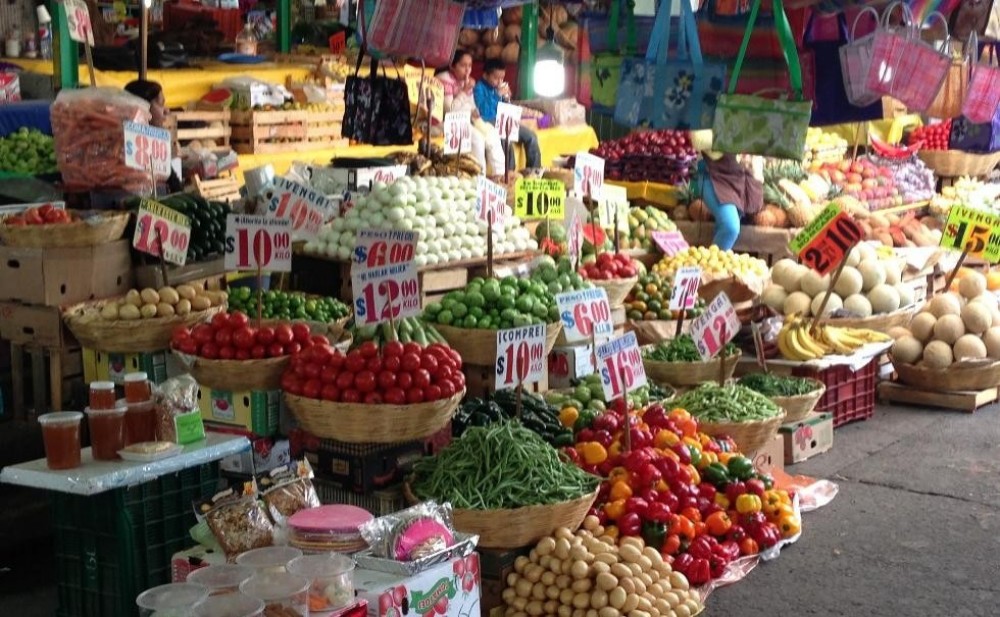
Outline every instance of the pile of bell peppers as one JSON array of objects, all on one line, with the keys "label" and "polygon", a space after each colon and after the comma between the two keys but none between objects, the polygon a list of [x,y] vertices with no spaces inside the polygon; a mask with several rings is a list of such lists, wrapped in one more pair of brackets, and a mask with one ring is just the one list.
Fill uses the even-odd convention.
[{"label": "pile of bell peppers", "polygon": [[[798,534],[802,523],[787,491],[775,489],[771,477],[757,472],[751,460],[735,451],[735,444],[729,439],[718,440],[698,431],[697,421],[685,409],[666,410],[660,403],[627,412],[623,401],[617,401],[576,434],[576,446],[562,450],[583,469],[605,478],[591,512],[612,537],[642,536],[647,545],[656,548],[694,585],[701,585],[721,576],[728,565],[741,556],[754,555]],[[625,435],[625,414],[630,413],[628,444]]]}]

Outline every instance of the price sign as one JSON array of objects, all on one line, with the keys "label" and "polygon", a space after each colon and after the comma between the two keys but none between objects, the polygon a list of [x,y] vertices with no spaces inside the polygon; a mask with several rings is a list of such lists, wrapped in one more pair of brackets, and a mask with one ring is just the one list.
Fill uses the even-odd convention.
[{"label": "price sign", "polygon": [[622,336],[602,344],[598,346],[596,352],[597,364],[606,401],[611,401],[646,385],[647,379],[641,355],[636,336],[634,332],[629,332]]},{"label": "price sign", "polygon": [[846,214],[835,204],[830,204],[800,233],[789,244],[791,251],[797,254],[803,263],[821,275],[825,275],[837,267],[851,249],[863,236],[862,231],[852,218]]},{"label": "price sign", "polygon": [[258,215],[228,214],[226,226],[225,264],[226,270],[247,271],[290,272],[292,265],[291,221],[287,219],[279,219]]},{"label": "price sign", "polygon": [[411,262],[402,263],[352,272],[352,284],[355,318],[356,323],[366,326],[417,315],[421,312],[420,293],[416,266]]},{"label": "price sign", "polygon": [[[404,77],[407,87],[410,104],[423,109],[428,109],[427,103],[430,99],[431,116],[442,123],[444,118],[444,100],[445,96],[443,82],[436,79],[427,79],[423,68],[406,65],[403,70]],[[423,87],[423,97],[419,96]]]},{"label": "price sign", "polygon": [[694,266],[684,266],[677,270],[675,274],[672,291],[669,304],[669,309],[673,311],[688,310],[693,308],[697,299],[697,293],[701,278],[702,272],[700,267]]},{"label": "price sign", "polygon": [[346,31],[342,31],[331,35],[328,39],[328,44],[331,55],[340,55],[344,54],[346,47]]},{"label": "price sign", "polygon": [[564,328],[565,337],[569,343],[588,340],[593,336],[610,337],[614,330],[609,302],[606,291],[602,288],[592,288],[584,290],[560,293],[555,296],[558,308]]},{"label": "price sign", "polygon": [[413,261],[418,240],[418,233],[413,231],[365,230],[358,230],[354,252],[352,258],[352,270],[364,270],[405,263]]},{"label": "price sign", "polygon": [[991,263],[1000,262],[1000,216],[989,212],[964,206],[957,205],[952,207],[942,234],[940,246],[960,251],[968,251],[969,256],[980,257]]},{"label": "price sign", "polygon": [[151,167],[154,174],[161,177],[170,177],[171,139],[170,131],[125,120],[123,124],[124,140],[125,165],[130,168],[149,173]]},{"label": "price sign", "polygon": [[63,3],[65,8],[67,19],[67,26],[69,35],[72,40],[80,43],[84,43],[92,47],[94,46],[93,32],[88,7],[84,0],[64,0]]},{"label": "price sign", "polygon": [[545,354],[546,328],[545,324],[536,324],[517,328],[497,331],[495,368],[496,380],[496,389],[512,388],[518,385],[538,382],[544,377],[547,366],[547,358]]},{"label": "price sign", "polygon": [[293,239],[311,239],[317,235],[322,224],[328,219],[338,214],[339,208],[337,202],[314,190],[283,177],[278,177],[264,193],[267,203],[267,215],[275,218],[292,220]]},{"label": "price sign", "polygon": [[374,183],[380,183],[391,184],[397,180],[407,175],[409,168],[405,165],[396,165],[392,166],[363,168],[348,171],[348,184],[356,189],[362,188],[366,190]]},{"label": "price sign", "polygon": [[601,227],[605,229],[615,229],[617,224],[617,231],[629,232],[629,213],[630,205],[625,187],[607,185],[603,187],[602,197],[598,202],[598,220]]},{"label": "price sign", "polygon": [[472,129],[471,120],[471,112],[467,111],[459,111],[455,112],[449,112],[445,115],[444,124],[444,154],[456,154],[459,152],[471,153],[472,148],[471,133]]},{"label": "price sign", "polygon": [[514,211],[515,215],[523,219],[550,219],[563,220],[565,216],[565,206],[566,194],[565,187],[559,180],[521,178],[515,183],[515,204]]},{"label": "price sign", "polygon": [[135,249],[153,256],[160,256],[161,252],[165,261],[181,266],[185,265],[191,230],[190,221],[186,216],[157,202],[147,199],[141,199],[132,244]]},{"label": "price sign", "polygon": [[519,130],[522,113],[522,107],[501,101],[498,104],[495,125],[501,141],[517,142],[519,138]]},{"label": "price sign", "polygon": [[576,155],[574,171],[574,189],[577,195],[589,197],[594,200],[599,201],[604,187],[604,179],[605,161],[601,158],[586,152],[581,152]]},{"label": "price sign", "polygon": [[689,248],[689,245],[682,235],[680,231],[652,231],[652,237],[653,241],[665,256],[671,257]]},{"label": "price sign", "polygon": [[476,210],[477,218],[490,224],[495,228],[502,227],[506,217],[506,188],[491,181],[483,176],[478,176]]},{"label": "price sign", "polygon": [[583,235],[583,231],[582,222],[578,213],[574,211],[567,231],[568,253],[573,264],[574,270],[577,267],[582,247]]},{"label": "price sign", "polygon": [[738,333],[741,323],[731,302],[726,294],[722,292],[711,302],[704,314],[693,320],[691,333],[694,340],[700,356],[706,361],[716,356],[719,351]]}]

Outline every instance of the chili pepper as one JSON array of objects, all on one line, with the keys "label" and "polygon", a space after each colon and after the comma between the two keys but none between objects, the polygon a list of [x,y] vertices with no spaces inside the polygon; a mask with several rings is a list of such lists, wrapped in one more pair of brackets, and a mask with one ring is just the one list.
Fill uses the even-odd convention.
[{"label": "chili pepper", "polygon": [[741,514],[752,514],[760,512],[762,506],[760,498],[755,495],[747,493],[739,496],[736,501],[736,510]]},{"label": "chili pepper", "polygon": [[702,471],[705,481],[719,488],[723,487],[730,483],[730,478],[727,468],[720,463],[712,463]]},{"label": "chili pepper", "polygon": [[714,536],[724,536],[732,528],[732,522],[727,513],[719,511],[712,514],[706,519],[707,531]]},{"label": "chili pepper", "polygon": [[642,524],[641,535],[645,543],[659,551],[663,548],[667,529],[664,523],[652,521],[644,521]]},{"label": "chili pepper", "polygon": [[736,456],[728,460],[727,467],[730,477],[736,480],[745,481],[749,480],[753,477],[755,470],[752,461],[742,456]]},{"label": "chili pepper", "polygon": [[651,502],[647,505],[645,516],[649,521],[659,523],[667,523],[669,520],[672,513],[665,503],[659,502]]},{"label": "chili pepper", "polygon": [[740,554],[746,556],[751,555],[755,555],[759,553],[759,547],[756,541],[749,537],[744,537],[739,543]]},{"label": "chili pepper", "polygon": [[618,521],[618,526],[621,534],[625,536],[640,536],[642,529],[642,521],[638,513],[632,512],[626,512]]},{"label": "chili pepper", "polygon": [[682,544],[681,538],[675,534],[668,534],[665,538],[661,547],[661,554],[668,555],[676,555],[681,550]]}]

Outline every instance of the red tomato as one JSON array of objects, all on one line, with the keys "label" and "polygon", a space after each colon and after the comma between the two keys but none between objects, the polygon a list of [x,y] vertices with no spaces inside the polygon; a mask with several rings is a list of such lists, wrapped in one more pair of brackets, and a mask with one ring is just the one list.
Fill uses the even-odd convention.
[{"label": "red tomato", "polygon": [[311,337],[311,342],[313,345],[324,346],[328,347],[331,345],[330,341],[326,336],[320,335],[315,335]]},{"label": "red tomato", "polygon": [[433,373],[437,371],[439,364],[438,358],[433,353],[424,353],[421,358],[421,369],[425,370],[430,373]]},{"label": "red tomato", "polygon": [[363,402],[366,404],[375,405],[383,403],[383,398],[380,392],[368,392],[364,397]]},{"label": "red tomato", "polygon": [[385,343],[382,350],[385,357],[402,357],[404,348],[403,344],[397,341],[390,341]]},{"label": "red tomato", "polygon": [[190,355],[197,355],[199,347],[198,343],[192,338],[188,338],[180,342],[178,349],[183,353]]},{"label": "red tomato", "polygon": [[377,356],[379,351],[378,346],[374,341],[366,341],[359,346],[358,351],[366,358],[372,358]]},{"label": "red tomato", "polygon": [[274,328],[275,341],[283,345],[287,345],[293,342],[294,339],[294,335],[291,327],[286,324],[280,324]]},{"label": "red tomato", "polygon": [[243,326],[233,331],[232,336],[232,343],[238,348],[248,350],[254,346],[255,340],[255,334],[253,330],[247,326]]},{"label": "red tomato", "polygon": [[413,387],[407,390],[407,404],[415,404],[424,402],[424,393],[422,389],[417,387]]},{"label": "red tomato", "polygon": [[354,381],[354,374],[349,372],[341,372],[336,378],[335,382],[338,388],[345,390],[353,387]]},{"label": "red tomato", "polygon": [[396,372],[400,371],[401,367],[401,356],[387,356],[383,358],[383,369],[391,371]]},{"label": "red tomato", "polygon": [[431,377],[429,372],[425,369],[421,369],[414,370],[413,375],[413,386],[421,388],[427,388],[431,383]]},{"label": "red tomato", "polygon": [[355,379],[355,385],[357,389],[363,393],[373,392],[376,387],[376,378],[374,373],[368,370],[364,370],[356,374]]},{"label": "red tomato", "polygon": [[228,315],[224,313],[219,313],[214,315],[211,321],[212,327],[217,330],[224,329],[229,327],[229,322]]},{"label": "red tomato", "polygon": [[403,389],[396,387],[386,390],[384,397],[384,401],[389,404],[398,405],[402,405],[406,403],[406,394]]},{"label": "red tomato", "polygon": [[374,356],[376,357],[369,358],[366,365],[367,370],[371,371],[374,373],[379,373],[383,368],[383,359],[378,356]]},{"label": "red tomato", "polygon": [[424,392],[425,400],[431,401],[438,400],[442,398],[443,391],[441,387],[437,385],[432,384],[424,388]]},{"label": "red tomato", "polygon": [[293,335],[295,340],[301,343],[309,342],[312,336],[310,329],[306,324],[300,322],[298,323],[294,323],[291,327]]},{"label": "red tomato", "polygon": [[255,344],[251,349],[251,357],[254,359],[262,359],[266,357],[267,353],[266,347],[260,344]]},{"label": "red tomato", "polygon": [[350,403],[359,403],[361,400],[361,394],[355,389],[349,389],[341,392],[341,402]]},{"label": "red tomato", "polygon": [[282,390],[296,394],[301,386],[300,380],[291,372],[286,372],[282,375],[281,382],[281,386]]},{"label": "red tomato", "polygon": [[257,332],[256,337],[257,343],[266,346],[271,344],[275,339],[275,333],[274,329],[268,326],[262,326]]},{"label": "red tomato", "polygon": [[328,401],[337,401],[340,395],[339,389],[332,383],[329,383],[322,387],[321,394],[321,398]]},{"label": "red tomato", "polygon": [[303,386],[303,396],[315,399],[320,398],[323,385],[318,379],[308,379]]},{"label": "red tomato", "polygon": [[346,356],[341,352],[335,350],[334,354],[328,359],[328,365],[338,371],[342,370],[344,366],[346,360]]},{"label": "red tomato", "polygon": [[461,369],[463,362],[461,355],[455,350],[449,348],[448,352],[452,358],[455,368]]},{"label": "red tomato", "polygon": [[205,342],[200,348],[199,355],[207,359],[218,359],[219,349],[218,345],[213,342]]},{"label": "red tomato", "polygon": [[404,345],[404,353],[411,353],[419,355],[422,351],[422,347],[417,343],[411,342]]},{"label": "red tomato", "polygon": [[419,354],[406,352],[401,359],[401,366],[402,370],[410,372],[419,369],[421,365],[421,359]]},{"label": "red tomato", "polygon": [[249,349],[236,348],[235,353],[235,360],[247,360],[251,359],[251,355]]},{"label": "red tomato", "polygon": [[230,328],[236,329],[247,326],[249,323],[249,319],[247,315],[241,311],[236,311],[229,313],[228,322]]},{"label": "red tomato", "polygon": [[304,373],[307,378],[312,379],[319,379],[322,369],[320,365],[312,363],[307,363],[304,367]]},{"label": "red tomato", "polygon": [[279,357],[285,355],[284,348],[281,343],[275,342],[270,344],[267,348],[268,352],[268,357]]},{"label": "red tomato", "polygon": [[220,345],[220,347],[230,346],[233,341],[233,331],[227,328],[216,330],[214,338],[215,342]]},{"label": "red tomato", "polygon": [[450,398],[456,394],[455,386],[451,380],[445,380],[440,383],[439,387],[441,391],[441,398]]},{"label": "red tomato", "polygon": [[171,334],[171,339],[177,341],[187,338],[189,338],[191,334],[191,330],[185,326],[181,325],[174,328]]},{"label": "red tomato", "polygon": [[328,365],[326,365],[321,368],[320,378],[324,383],[331,384],[335,382],[339,374],[338,370]]},{"label": "red tomato", "polygon": [[386,390],[395,387],[397,381],[397,377],[396,373],[382,369],[378,374],[377,380],[379,388]]},{"label": "red tomato", "polygon": [[299,353],[302,349],[302,346],[297,342],[292,342],[283,346],[283,355],[291,355]]},{"label": "red tomato", "polygon": [[232,346],[226,345],[220,347],[218,355],[220,360],[231,360],[235,358],[235,350]]},{"label": "red tomato", "polygon": [[456,394],[465,390],[465,377],[463,373],[458,373],[452,376],[450,382],[454,385]]},{"label": "red tomato", "polygon": [[214,329],[208,324],[199,324],[192,332],[192,338],[200,344],[204,344],[214,340]]},{"label": "red tomato", "polygon": [[367,363],[366,358],[362,355],[360,351],[356,349],[357,350],[352,350],[348,353],[345,364],[345,368],[352,373],[357,373],[365,368]]},{"label": "red tomato", "polygon": [[413,378],[411,374],[406,372],[402,372],[397,374],[397,386],[405,390],[410,388],[413,384]]}]

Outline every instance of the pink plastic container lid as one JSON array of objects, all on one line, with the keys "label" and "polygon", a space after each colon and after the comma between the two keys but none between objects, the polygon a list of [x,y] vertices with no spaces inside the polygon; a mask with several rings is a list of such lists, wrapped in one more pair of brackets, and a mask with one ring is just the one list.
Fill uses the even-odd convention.
[{"label": "pink plastic container lid", "polygon": [[351,533],[356,532],[360,527],[374,518],[372,514],[362,508],[346,505],[327,505],[300,511],[288,519],[289,526],[299,530],[308,531],[325,531]]}]

